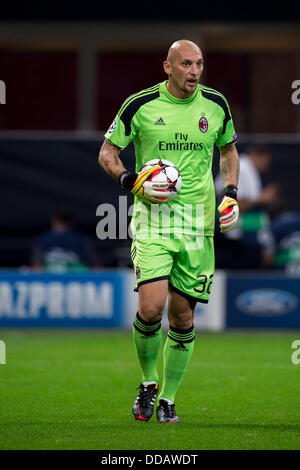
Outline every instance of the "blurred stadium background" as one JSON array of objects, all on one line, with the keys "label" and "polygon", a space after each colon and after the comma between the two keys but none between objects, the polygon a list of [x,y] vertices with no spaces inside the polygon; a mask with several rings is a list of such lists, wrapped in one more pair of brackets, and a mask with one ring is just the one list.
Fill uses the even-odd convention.
[{"label": "blurred stadium background", "polygon": [[[230,256],[222,260],[223,240],[216,236],[216,273],[212,299],[208,306],[198,305],[195,323],[199,332],[212,331],[226,334],[226,329],[237,329],[289,331],[280,359],[290,371],[291,340],[299,338],[300,318],[300,187],[300,105],[292,102],[293,82],[300,79],[300,23],[292,10],[284,9],[281,19],[270,14],[255,18],[253,7],[243,5],[243,13],[229,2],[221,11],[208,14],[196,12],[178,14],[176,1],[171,11],[161,4],[158,17],[153,9],[140,6],[137,10],[86,2],[85,12],[65,1],[58,13],[33,3],[15,11],[9,4],[4,7],[0,21],[0,79],[6,86],[5,104],[0,104],[0,164],[2,207],[0,222],[0,338],[7,341],[7,358],[21,357],[9,347],[17,343],[18,333],[25,343],[33,332],[15,329],[21,327],[91,327],[130,330],[137,303],[130,260],[130,239],[98,239],[95,228],[100,220],[96,213],[99,204],[112,203],[119,214],[119,196],[124,195],[117,186],[98,166],[97,157],[104,135],[125,97],[165,79],[161,64],[170,45],[175,39],[186,38],[198,43],[204,52],[205,69],[201,82],[222,92],[229,101],[239,139],[237,147],[241,154],[252,144],[263,144],[271,151],[273,159],[269,170],[262,175],[262,183],[276,182],[280,183],[280,199],[272,210],[257,209],[265,223],[251,230],[250,243],[239,257],[234,240],[227,240],[226,248]],[[94,259],[72,269],[55,262],[50,266],[37,266],[38,237],[49,230],[51,216],[56,207],[63,205],[73,212],[75,229],[85,237]],[[281,208],[294,214],[296,224],[284,228],[284,239],[281,245],[272,238],[272,223]],[[129,147],[121,154],[125,166],[132,170],[134,166],[133,148]],[[13,433],[10,441],[4,439],[2,448],[14,448]],[[214,177],[218,171],[218,155],[216,151],[213,167]],[[269,253],[268,263],[263,262],[264,249]],[[277,252],[286,249],[283,262]],[[30,439],[30,435],[24,448],[30,448]],[[109,440],[102,446],[109,448]]]}]

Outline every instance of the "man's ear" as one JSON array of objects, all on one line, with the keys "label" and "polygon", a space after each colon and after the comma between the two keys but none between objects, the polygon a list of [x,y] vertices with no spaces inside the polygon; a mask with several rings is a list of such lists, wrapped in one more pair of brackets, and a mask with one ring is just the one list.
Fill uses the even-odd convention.
[{"label": "man's ear", "polygon": [[171,73],[171,66],[168,60],[164,61],[163,64],[164,72],[168,75],[172,74]]}]

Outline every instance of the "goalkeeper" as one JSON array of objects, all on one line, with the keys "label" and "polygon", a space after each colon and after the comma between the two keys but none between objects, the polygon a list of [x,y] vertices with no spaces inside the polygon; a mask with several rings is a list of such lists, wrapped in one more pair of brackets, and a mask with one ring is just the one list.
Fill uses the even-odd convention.
[{"label": "goalkeeper", "polygon": [[[135,195],[134,211],[131,224],[133,238],[131,254],[135,272],[139,297],[139,305],[134,322],[133,338],[142,374],[139,392],[132,409],[136,420],[148,421],[152,417],[156,398],[159,402],[155,413],[159,422],[174,423],[179,421],[175,408],[174,400],[187,368],[193,352],[195,336],[194,311],[197,302],[207,303],[210,295],[214,270],[214,245],[215,197],[213,180],[211,171],[214,145],[220,148],[220,169],[224,185],[224,197],[219,207],[221,232],[226,232],[236,225],[238,217],[237,189],[239,169],[239,160],[235,145],[237,139],[228,103],[223,94],[198,83],[204,67],[202,53],[195,43],[185,40],[180,40],[173,43],[162,66],[169,79],[131,96],[123,104],[107,132],[99,154],[99,163],[110,176]],[[157,203],[155,187],[151,187],[150,176],[160,171],[159,165],[138,173],[143,164],[155,158],[166,159],[175,164],[182,176],[182,187],[176,198],[164,204],[176,213],[184,215],[184,220],[174,217],[174,225],[180,220],[185,229],[182,237],[152,238],[152,224],[158,225],[160,235],[165,235],[166,227],[171,218],[154,220],[148,217],[153,203]],[[164,346],[162,387],[160,389],[157,367],[157,360],[162,341],[161,318],[168,298],[169,332]],[[131,141],[135,142],[136,174],[130,174],[122,164],[119,154]],[[193,216],[184,208],[195,204],[203,209],[202,226],[195,229]],[[148,224],[148,238],[139,231],[139,226]],[[197,243],[191,245],[191,239],[196,239]],[[144,215],[144,224],[138,223]]]}]

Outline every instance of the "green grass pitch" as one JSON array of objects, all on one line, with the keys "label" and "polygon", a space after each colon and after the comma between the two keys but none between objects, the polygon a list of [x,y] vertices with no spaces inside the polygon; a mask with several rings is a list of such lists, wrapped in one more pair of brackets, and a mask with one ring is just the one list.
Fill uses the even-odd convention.
[{"label": "green grass pitch", "polygon": [[[278,332],[251,331],[245,332],[204,333],[198,332],[193,356],[184,380],[176,397],[176,410],[182,422],[172,425],[156,423],[155,414],[150,422],[135,422],[131,410],[140,379],[140,373],[130,332],[97,330],[16,330],[2,329],[0,333],[0,339],[6,342],[6,365],[0,365],[0,449],[61,449],[134,450],[271,449],[300,449],[300,402],[299,398],[300,368],[291,362],[291,344],[296,339],[300,339],[300,331]],[[162,369],[162,353],[159,362],[160,376]]]}]

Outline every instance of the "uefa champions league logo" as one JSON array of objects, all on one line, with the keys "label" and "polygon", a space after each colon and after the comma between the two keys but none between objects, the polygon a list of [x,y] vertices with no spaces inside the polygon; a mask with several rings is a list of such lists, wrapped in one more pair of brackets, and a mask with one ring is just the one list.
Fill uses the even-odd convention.
[{"label": "uefa champions league logo", "polygon": [[113,121],[110,126],[107,132],[111,134],[113,133],[116,128],[117,122],[116,124],[116,120],[113,120]]},{"label": "uefa champions league logo", "polygon": [[0,80],[0,104],[6,104],[6,86],[4,81]]}]

